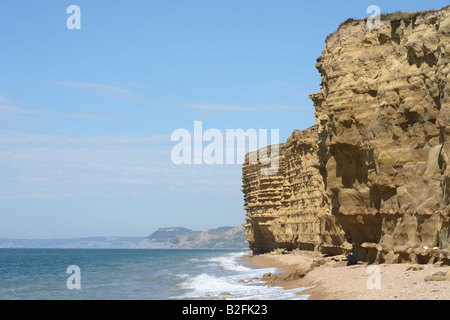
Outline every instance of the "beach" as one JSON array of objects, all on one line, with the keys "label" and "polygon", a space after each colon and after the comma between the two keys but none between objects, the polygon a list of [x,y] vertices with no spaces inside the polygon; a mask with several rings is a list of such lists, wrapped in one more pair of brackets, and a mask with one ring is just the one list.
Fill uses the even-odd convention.
[{"label": "beach", "polygon": [[328,257],[310,252],[299,251],[294,253],[280,254],[269,253],[260,255],[249,255],[244,258],[249,260],[252,266],[259,268],[277,268],[281,273],[265,275],[268,285],[282,286],[285,290],[299,289],[298,294],[309,295],[308,300],[450,300],[450,266],[406,264],[387,264],[371,265],[363,264],[347,265],[346,256],[340,256]]}]

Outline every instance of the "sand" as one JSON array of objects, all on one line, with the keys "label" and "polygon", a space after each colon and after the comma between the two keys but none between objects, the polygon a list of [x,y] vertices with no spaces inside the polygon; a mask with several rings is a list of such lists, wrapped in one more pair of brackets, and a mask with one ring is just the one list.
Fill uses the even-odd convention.
[{"label": "sand", "polygon": [[[450,300],[450,267],[433,265],[389,264],[369,265],[365,264],[347,265],[345,256],[327,257],[309,252],[299,252],[285,254],[276,254],[250,255],[245,258],[250,260],[252,266],[260,268],[276,268],[286,275],[295,270],[302,270],[307,273],[302,279],[278,281],[271,285],[280,285],[286,289],[303,288],[310,288],[306,290],[299,290],[298,294],[309,295],[308,300]],[[425,281],[425,278],[437,273],[447,274],[447,280],[439,281]],[[310,269],[311,264],[315,261],[315,267]]]}]

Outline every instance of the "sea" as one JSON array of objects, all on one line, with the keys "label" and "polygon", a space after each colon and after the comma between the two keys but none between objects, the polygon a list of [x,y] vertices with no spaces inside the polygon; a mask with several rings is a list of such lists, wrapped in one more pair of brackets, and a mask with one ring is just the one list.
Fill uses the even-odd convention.
[{"label": "sea", "polygon": [[216,300],[224,298],[228,300],[307,300],[308,295],[301,295],[301,289],[285,290],[278,286],[268,286],[256,278],[261,278],[266,272],[277,273],[281,271],[274,268],[255,268],[250,265],[248,260],[242,258],[245,252],[236,250],[115,249],[0,249],[0,300]]}]

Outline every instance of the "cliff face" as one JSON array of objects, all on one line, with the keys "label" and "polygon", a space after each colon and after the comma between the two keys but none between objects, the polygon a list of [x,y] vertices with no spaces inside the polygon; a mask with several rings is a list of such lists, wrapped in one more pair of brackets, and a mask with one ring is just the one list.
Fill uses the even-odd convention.
[{"label": "cliff face", "polygon": [[326,209],[327,205],[327,199],[324,192],[323,180],[317,167],[319,161],[317,155],[317,133],[314,127],[304,131],[295,131],[285,144],[279,145],[279,169],[276,175],[261,175],[261,163],[250,164],[248,155],[243,168],[243,187],[245,206],[247,213],[246,236],[253,252],[264,252],[279,248],[313,250],[317,250],[320,246],[323,251],[330,253],[341,253],[344,233],[340,227]]},{"label": "cliff face", "polygon": [[291,248],[305,246],[319,248],[347,249],[350,242],[355,259],[372,262],[396,262],[409,261],[426,262],[450,259],[450,165],[450,85],[448,81],[450,45],[450,7],[418,16],[411,20],[383,21],[380,30],[369,30],[363,21],[351,21],[341,26],[338,31],[327,38],[326,46],[316,65],[322,77],[322,88],[319,93],[311,95],[316,111],[316,134],[308,134],[308,139],[300,138],[301,133],[294,134],[287,143],[282,155],[284,166],[277,176],[271,177],[270,187],[262,187],[261,180],[251,173],[257,169],[244,165],[244,189],[247,213],[247,236],[252,247],[261,248],[268,244]]},{"label": "cliff face", "polygon": [[357,21],[343,25],[339,31],[329,37],[322,57],[318,59],[317,67],[322,77],[322,90],[311,97],[315,102],[319,139],[319,155],[327,195],[331,202],[333,215],[337,217],[352,244],[355,257],[361,260],[395,262],[405,260],[427,260],[448,254],[449,242],[449,228],[450,144],[450,87],[448,82],[450,45],[450,9],[419,16],[414,22],[396,21],[383,21],[381,30],[367,30],[364,21]]}]

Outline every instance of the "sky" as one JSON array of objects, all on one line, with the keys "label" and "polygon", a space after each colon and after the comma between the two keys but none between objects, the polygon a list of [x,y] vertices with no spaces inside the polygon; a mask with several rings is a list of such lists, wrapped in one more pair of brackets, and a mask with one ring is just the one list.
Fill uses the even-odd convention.
[{"label": "sky", "polygon": [[[107,0],[86,1],[44,0],[40,1],[0,0],[0,238],[62,238],[100,236],[147,236],[159,228],[180,226],[196,230],[245,224],[242,188],[242,165],[237,160],[231,164],[174,164],[172,152],[177,143],[171,139],[172,132],[181,129],[193,133],[195,121],[201,121],[203,132],[210,129],[225,133],[227,129],[279,130],[279,142],[284,142],[294,130],[307,128],[315,124],[313,103],[307,95],[320,91],[320,77],[314,65],[325,46],[325,38],[348,18],[368,18],[367,7],[378,4],[382,12],[413,11],[445,7],[449,1],[323,0],[319,1],[283,0]],[[66,11],[71,4],[78,6],[80,15],[75,11]],[[78,21],[80,28],[68,28]]]}]

